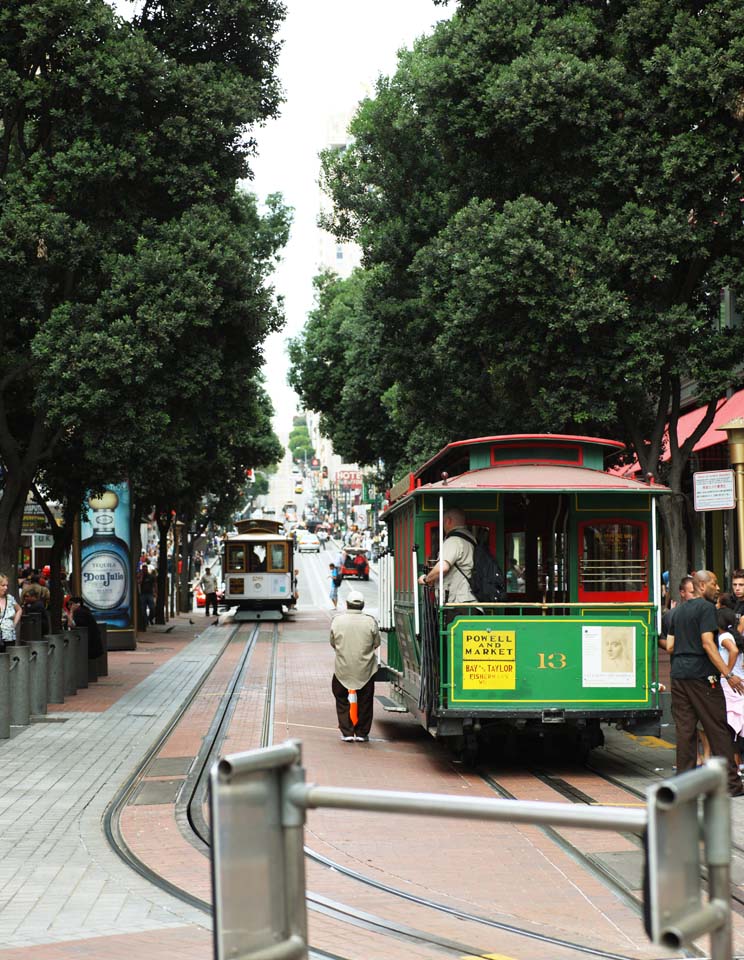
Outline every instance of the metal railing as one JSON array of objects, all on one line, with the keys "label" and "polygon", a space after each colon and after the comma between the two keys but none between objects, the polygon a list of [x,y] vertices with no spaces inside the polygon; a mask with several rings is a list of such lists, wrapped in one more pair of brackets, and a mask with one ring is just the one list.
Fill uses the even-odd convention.
[{"label": "metal railing", "polygon": [[[646,849],[645,928],[653,942],[677,950],[707,932],[711,937],[711,960],[731,960],[730,856],[731,832],[725,761],[716,757],[701,768],[649,787],[646,809],[529,801],[473,798],[435,794],[306,785],[299,741],[288,741],[280,745],[225,757],[213,766],[210,778],[215,953],[217,960],[299,960],[308,957],[304,859],[305,810],[317,807],[538,824],[629,832],[644,837]],[[701,893],[701,845],[708,876],[708,901],[703,903]]]}]

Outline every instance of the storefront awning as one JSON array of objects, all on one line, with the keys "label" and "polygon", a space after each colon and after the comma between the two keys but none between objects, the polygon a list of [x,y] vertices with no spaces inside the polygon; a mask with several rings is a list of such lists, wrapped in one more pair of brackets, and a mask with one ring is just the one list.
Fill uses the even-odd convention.
[{"label": "storefront awning", "polygon": [[[696,452],[720,443],[726,443],[726,432],[717,429],[735,418],[744,416],[744,389],[736,392],[729,398],[721,398],[718,402],[717,410],[711,425],[693,447]],[[678,441],[680,445],[690,436],[703,419],[707,406],[702,406],[680,416],[678,423]],[[665,444],[663,459],[668,460],[670,456],[668,444]]]}]

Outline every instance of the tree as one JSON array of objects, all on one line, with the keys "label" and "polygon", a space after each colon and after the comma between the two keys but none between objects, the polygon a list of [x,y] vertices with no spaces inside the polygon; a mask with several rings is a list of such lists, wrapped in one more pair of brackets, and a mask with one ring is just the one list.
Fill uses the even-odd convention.
[{"label": "tree", "polygon": [[[732,0],[711,4],[686,0],[471,0],[402,57],[395,77],[379,80],[375,97],[362,104],[351,126],[352,146],[324,156],[324,178],[335,205],[329,225],[340,238],[355,237],[363,246],[365,275],[361,306],[353,311],[367,338],[384,344],[387,411],[404,453],[399,464],[457,436],[536,429],[621,432],[647,473],[670,484],[675,497],[662,500],[672,558],[672,579],[687,568],[687,549],[681,517],[682,480],[693,445],[712,420],[714,403],[725,386],[738,383],[742,331],[721,333],[716,322],[719,287],[744,288],[739,275],[744,243],[740,146],[744,116],[744,10]],[[683,381],[697,381],[701,402],[711,402],[701,426],[683,443],[676,438]],[[306,353],[313,353],[318,333],[310,325]],[[361,440],[370,423],[362,412],[357,433]],[[351,375],[345,350],[339,376]]]},{"label": "tree", "polygon": [[[210,332],[189,310],[205,298],[204,275],[183,277],[174,253],[185,230],[193,229],[202,242],[201,255],[210,260],[209,237],[234,228],[243,236],[248,207],[235,193],[235,179],[247,177],[253,142],[244,135],[250,126],[274,114],[278,101],[275,30],[283,8],[271,0],[224,0],[147,3],[137,23],[122,23],[102,0],[52,0],[42,5],[10,0],[0,8],[0,105],[3,117],[0,144],[0,306],[6,362],[0,377],[0,454],[5,470],[4,496],[0,502],[0,568],[14,568],[23,506],[36,474],[60,455],[71,430],[100,457],[109,455],[112,474],[130,466],[136,442],[121,450],[105,422],[129,416],[149,382],[148,347],[166,371],[175,314],[184,314],[177,333],[190,349]],[[159,306],[149,315],[145,342],[136,341],[130,324],[139,295],[137,281],[149,282],[143,260],[148,255],[153,277],[163,280],[162,257],[171,267],[169,317],[161,327]],[[279,322],[274,305],[266,318],[251,317],[248,339],[257,370],[260,336]],[[157,436],[168,423],[169,415],[151,398],[144,427]],[[274,209],[253,236],[267,240],[284,214]],[[209,312],[234,330],[246,316],[237,300],[228,318]],[[73,379],[87,366],[91,382]],[[266,261],[260,245],[255,256]]]}]

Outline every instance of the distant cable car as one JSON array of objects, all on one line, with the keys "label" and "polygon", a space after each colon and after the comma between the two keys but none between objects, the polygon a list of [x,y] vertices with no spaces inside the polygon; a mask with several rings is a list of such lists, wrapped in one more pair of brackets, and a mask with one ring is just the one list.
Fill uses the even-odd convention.
[{"label": "distant cable car", "polygon": [[282,523],[264,518],[252,518],[236,522],[237,534],[224,538],[222,546],[222,568],[225,585],[225,604],[231,607],[237,606],[235,620],[281,620],[293,609],[297,601],[297,594],[292,539],[285,534]]}]

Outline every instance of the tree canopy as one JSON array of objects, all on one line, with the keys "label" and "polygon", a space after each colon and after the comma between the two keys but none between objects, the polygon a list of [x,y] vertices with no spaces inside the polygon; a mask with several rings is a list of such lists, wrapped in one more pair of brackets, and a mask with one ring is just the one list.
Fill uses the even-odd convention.
[{"label": "tree canopy", "polygon": [[[379,80],[375,96],[362,103],[351,126],[352,145],[324,155],[324,181],[335,204],[328,226],[340,237],[357,239],[364,252],[362,277],[333,287],[320,280],[318,306],[294,352],[294,384],[308,390],[320,355],[327,355],[335,385],[354,379],[358,351],[339,331],[338,312],[353,287],[358,304],[349,308],[369,354],[375,349],[385,358],[376,394],[383,398],[393,434],[382,454],[400,464],[455,436],[519,428],[624,430],[642,447],[679,378],[697,377],[705,400],[731,381],[739,336],[721,336],[716,325],[719,287],[737,284],[742,251],[741,137],[744,120],[744,12],[736,2],[700,3],[635,0],[598,4],[590,0],[479,0],[459,6],[453,17],[401,55],[395,76]],[[357,409],[357,451],[378,427],[379,404]],[[318,406],[330,424],[333,418],[331,390]]]},{"label": "tree canopy", "polygon": [[275,197],[261,213],[255,199],[237,190],[237,180],[249,177],[253,127],[275,113],[279,102],[276,31],[284,9],[276,0],[203,0],[146,2],[134,23],[122,22],[103,0],[51,0],[41,5],[9,0],[0,7],[0,306],[5,356],[0,378],[0,447],[5,485],[0,508],[0,565],[13,566],[22,506],[35,476],[74,455],[85,465],[88,481],[130,479],[137,495],[178,499],[281,454],[270,425],[270,408],[260,380],[263,338],[282,324],[281,305],[268,280],[288,231],[289,213]]},{"label": "tree canopy", "polygon": [[[313,395],[334,439],[346,445],[348,422],[337,422],[332,402],[316,385],[317,355],[328,351],[334,383],[348,382],[356,375],[357,349],[339,331],[338,311],[344,309],[369,355],[375,347],[384,359],[373,377],[388,420],[388,443],[377,451],[394,471],[430,453],[443,442],[467,436],[535,430],[599,432],[629,439],[644,469],[678,489],[693,444],[711,422],[714,407],[689,441],[677,445],[676,425],[683,382],[696,382],[700,402],[713,401],[740,378],[741,330],[723,331],[718,326],[719,289],[726,284],[744,293],[741,272],[743,246],[744,8],[735,0],[607,0],[469,0],[401,57],[395,76],[378,80],[375,96],[362,103],[351,125],[351,145],[323,156],[324,181],[334,206],[326,225],[339,237],[356,239],[364,250],[361,276],[321,289],[317,308],[294,352],[293,383]],[[379,404],[358,407],[352,446],[364,459],[364,436],[380,436]],[[671,461],[660,461],[669,419]],[[358,302],[342,309],[353,287]]]}]

